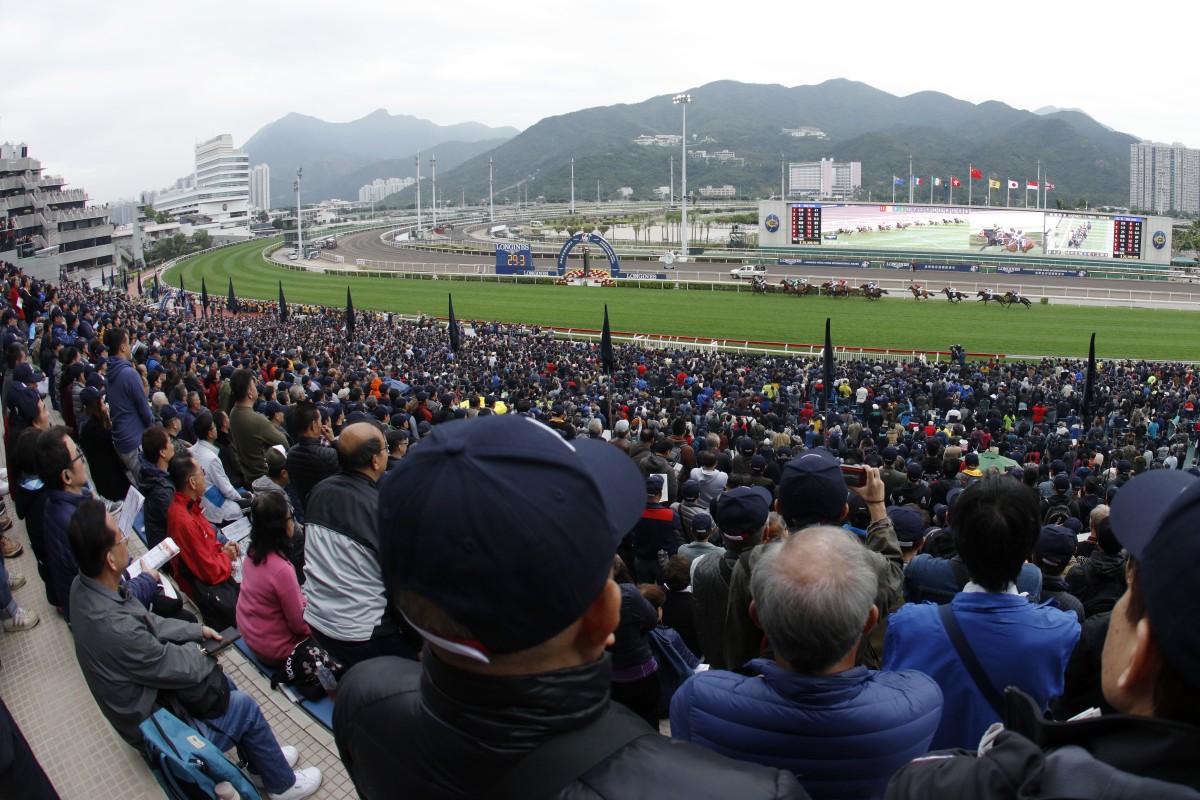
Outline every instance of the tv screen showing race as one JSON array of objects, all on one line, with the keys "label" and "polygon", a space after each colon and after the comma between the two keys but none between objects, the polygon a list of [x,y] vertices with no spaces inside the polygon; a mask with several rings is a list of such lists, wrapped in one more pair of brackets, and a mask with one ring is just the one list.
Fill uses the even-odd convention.
[{"label": "tv screen showing race", "polygon": [[1114,218],[1110,216],[1084,214],[1069,212],[1045,212],[1046,254],[1079,257],[1112,258],[1114,254]]},{"label": "tv screen showing race", "polygon": [[820,205],[812,204],[793,204],[791,209],[792,215],[792,227],[791,240],[792,244],[821,244],[821,234],[822,210]]}]

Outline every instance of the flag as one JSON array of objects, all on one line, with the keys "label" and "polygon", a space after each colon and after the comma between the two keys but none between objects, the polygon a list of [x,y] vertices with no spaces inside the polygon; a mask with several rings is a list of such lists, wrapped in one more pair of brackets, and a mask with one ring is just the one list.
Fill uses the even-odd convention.
[{"label": "flag", "polygon": [[188,315],[190,305],[190,301],[186,292],[182,270],[181,271],[179,277],[179,297],[182,308],[182,312],[185,317]]},{"label": "flag", "polygon": [[1083,425],[1085,430],[1091,426],[1090,412],[1094,390],[1096,365],[1095,360],[1095,335],[1093,331],[1090,341],[1088,363],[1081,403],[1080,415],[1083,419]]},{"label": "flag", "polygon": [[449,321],[448,325],[450,345],[452,352],[457,352],[460,345],[460,340],[458,326],[454,312],[453,311],[452,295],[448,295],[449,301]]},{"label": "flag", "polygon": [[983,176],[981,170],[973,168],[970,171],[970,179],[982,179]]},{"label": "flag", "polygon": [[893,176],[893,184],[902,186],[905,185],[905,180],[897,176]]},{"label": "flag", "polygon": [[1027,191],[1030,190],[1036,190],[1040,187],[1037,181],[1027,181],[1026,186]]},{"label": "flag", "polygon": [[604,318],[600,346],[600,357],[605,373],[611,375],[614,369],[614,359],[607,306],[605,303]]},{"label": "flag", "polygon": [[205,279],[202,276],[202,292],[201,296],[202,308],[202,316],[207,316],[208,298]]},{"label": "flag", "polygon": [[919,177],[914,177],[913,180],[913,184],[916,185],[922,185],[924,181],[923,182],[923,178]]},{"label": "flag", "polygon": [[345,313],[345,324],[348,338],[353,336],[355,324],[354,313],[350,288],[347,286],[347,301]]},{"label": "flag", "polygon": [[1046,190],[1050,190],[1055,188],[1054,184],[1052,184],[1047,182],[1044,186],[1045,191]]},{"label": "flag", "polygon": [[288,310],[284,295],[284,293],[281,280],[279,282],[279,316],[280,322],[286,322],[288,317]]},{"label": "flag", "polygon": [[961,187],[961,182],[959,179],[952,177],[951,180],[951,187]]},{"label": "flag", "polygon": [[934,178],[933,180],[933,184],[936,188],[943,185],[943,179],[939,178]]},{"label": "flag", "polygon": [[138,294],[140,297],[143,293],[142,280],[140,270],[137,274],[137,288]]},{"label": "flag", "polygon": [[1014,189],[1019,188],[1019,182],[1015,180],[1009,179],[1008,182],[1008,189]]},{"label": "flag", "polygon": [[227,305],[228,309],[231,313],[236,315],[240,309],[235,295],[231,276],[229,279]]},{"label": "flag", "polygon": [[833,363],[833,350],[831,339],[830,318],[826,317],[825,344],[823,356],[823,376],[822,401],[824,410],[828,413],[830,399],[832,394],[834,370]]},{"label": "flag", "polygon": [[988,179],[989,188],[997,189],[1001,188],[1001,184],[999,180]]}]

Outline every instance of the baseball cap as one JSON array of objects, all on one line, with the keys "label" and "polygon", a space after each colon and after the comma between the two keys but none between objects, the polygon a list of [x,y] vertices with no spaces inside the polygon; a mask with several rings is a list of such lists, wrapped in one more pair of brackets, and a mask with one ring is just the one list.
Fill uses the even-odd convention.
[{"label": "baseball cap", "polygon": [[36,376],[32,365],[28,362],[23,362],[14,367],[13,377],[14,381],[23,384],[35,384],[39,382],[40,378]]},{"label": "baseball cap", "polygon": [[691,527],[692,526],[693,533],[706,533],[712,530],[713,524],[712,517],[706,513],[697,513],[692,519]]},{"label": "baseball cap", "polygon": [[765,470],[766,464],[766,458],[760,454],[755,454],[751,460],[751,470],[755,472],[760,472]]},{"label": "baseball cap", "polygon": [[724,493],[714,500],[711,509],[725,539],[739,542],[761,532],[767,520],[772,502],[771,492],[760,486],[741,486]]},{"label": "baseball cap", "polygon": [[779,509],[786,521],[814,515],[828,521],[840,521],[846,504],[847,490],[838,459],[826,450],[816,449],[802,452],[783,466],[777,493]]},{"label": "baseball cap", "polygon": [[625,419],[620,419],[615,423],[614,430],[618,433],[623,433],[629,431],[629,421]]},{"label": "baseball cap", "polygon": [[689,480],[684,483],[681,489],[681,495],[684,499],[691,500],[697,499],[700,494],[700,486],[698,481],[693,480]]},{"label": "baseball cap", "polygon": [[[380,482],[378,514],[381,569],[386,588],[412,591],[473,631],[478,642],[458,642],[440,636],[435,643],[476,660],[488,661],[489,654],[517,653],[549,639],[579,618],[609,579],[616,547],[640,517],[645,505],[645,483],[637,467],[625,453],[601,440],[563,440],[555,430],[524,416],[503,415],[443,423],[435,428]],[[555,565],[537,581],[527,580],[527,562],[531,552]]]},{"label": "baseball cap", "polygon": [[922,539],[925,527],[924,521],[920,512],[914,508],[907,506],[890,506],[887,510],[887,515],[891,520],[897,536],[898,542],[901,547],[915,547]]},{"label": "baseball cap", "polygon": [[171,420],[178,419],[179,415],[176,409],[171,404],[166,404],[161,407],[160,414],[161,419],[164,424]]},{"label": "baseball cap", "polygon": [[739,440],[738,447],[739,452],[744,455],[754,454],[755,446],[754,440],[749,437],[743,437]]},{"label": "baseball cap", "polygon": [[1052,483],[1055,490],[1061,492],[1065,492],[1070,489],[1071,485],[1070,477],[1064,472],[1060,472],[1054,476]]},{"label": "baseball cap", "polygon": [[1066,468],[1065,464],[1062,460],[1056,459],[1051,462],[1050,468],[1052,472],[1057,473],[1065,472]]},{"label": "baseball cap", "polygon": [[646,477],[645,482],[645,491],[647,495],[657,496],[661,494],[664,484],[664,479],[662,475],[658,474],[653,474]]},{"label": "baseball cap", "polygon": [[1052,524],[1044,526],[1040,532],[1033,551],[1035,557],[1052,567],[1063,567],[1074,554],[1077,544],[1077,535],[1065,526]]},{"label": "baseball cap", "polygon": [[1142,577],[1140,584],[1157,643],[1169,662],[1194,686],[1200,687],[1200,631],[1193,622],[1200,611],[1200,594],[1195,593],[1194,574],[1200,562],[1200,538],[1194,534],[1200,523],[1200,481],[1194,476],[1177,470],[1161,469],[1148,472],[1126,483],[1113,499],[1111,517],[1113,531],[1121,545],[1138,561]]},{"label": "baseball cap", "polygon": [[276,414],[282,412],[285,408],[277,401],[273,400],[266,403],[265,408],[265,414],[268,418],[272,417]]},{"label": "baseball cap", "polygon": [[104,395],[103,391],[93,387],[87,386],[82,389],[79,394],[80,400],[85,406]]},{"label": "baseball cap", "polygon": [[924,472],[922,465],[919,463],[914,462],[909,464],[906,471],[907,477],[910,480],[919,480],[922,476]]}]

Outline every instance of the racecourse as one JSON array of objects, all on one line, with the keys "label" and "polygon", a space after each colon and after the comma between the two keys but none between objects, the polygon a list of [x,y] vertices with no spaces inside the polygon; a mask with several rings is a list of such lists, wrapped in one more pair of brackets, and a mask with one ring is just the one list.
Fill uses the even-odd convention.
[{"label": "racecourse", "polygon": [[825,318],[831,318],[834,343],[839,346],[944,351],[957,341],[969,352],[1085,357],[1091,332],[1096,332],[1098,358],[1200,361],[1200,312],[1043,305],[1007,308],[967,300],[954,306],[941,297],[917,303],[909,294],[871,302],[863,298],[793,297],[742,292],[580,287],[446,280],[352,277],[295,271],[272,265],[260,256],[267,243],[262,240],[216,250],[184,261],[162,275],[166,283],[178,288],[180,274],[188,291],[200,292],[202,277],[211,298],[224,298],[231,277],[238,297],[277,300],[280,280],[289,303],[344,306],[348,286],[356,309],[446,317],[448,293],[453,293],[456,317],[461,320],[489,320],[584,329],[600,329],[606,303],[613,331],[722,339],[809,344],[823,342]]}]

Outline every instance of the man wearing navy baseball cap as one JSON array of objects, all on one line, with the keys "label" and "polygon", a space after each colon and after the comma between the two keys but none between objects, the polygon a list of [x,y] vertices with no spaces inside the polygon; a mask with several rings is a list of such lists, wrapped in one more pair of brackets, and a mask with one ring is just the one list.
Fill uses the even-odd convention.
[{"label": "man wearing navy baseball cap", "polygon": [[901,770],[891,784],[888,797],[979,796],[982,786],[1005,786],[1013,796],[1128,797],[1195,797],[1200,783],[1200,655],[1200,593],[1196,578],[1200,565],[1200,480],[1186,473],[1166,469],[1150,471],[1127,482],[1114,498],[1111,517],[1114,532],[1128,553],[1128,589],[1113,609],[1102,657],[1101,681],[1104,697],[1119,713],[1064,722],[1048,722],[1028,696],[1010,687],[1006,693],[1006,729],[994,737],[984,755],[916,760]]},{"label": "man wearing navy baseball cap", "polygon": [[565,441],[549,427],[517,414],[448,422],[434,428],[379,485],[380,561],[384,580],[402,614],[427,640],[420,663],[385,656],[356,665],[340,684],[333,725],[338,750],[362,798],[408,796],[427,798],[587,796],[605,798],[637,797],[656,784],[676,796],[805,797],[790,773],[728,760],[692,745],[670,741],[610,701],[611,657],[604,652],[620,619],[621,593],[611,576],[616,547],[643,512],[646,482],[627,455],[599,440]]}]

